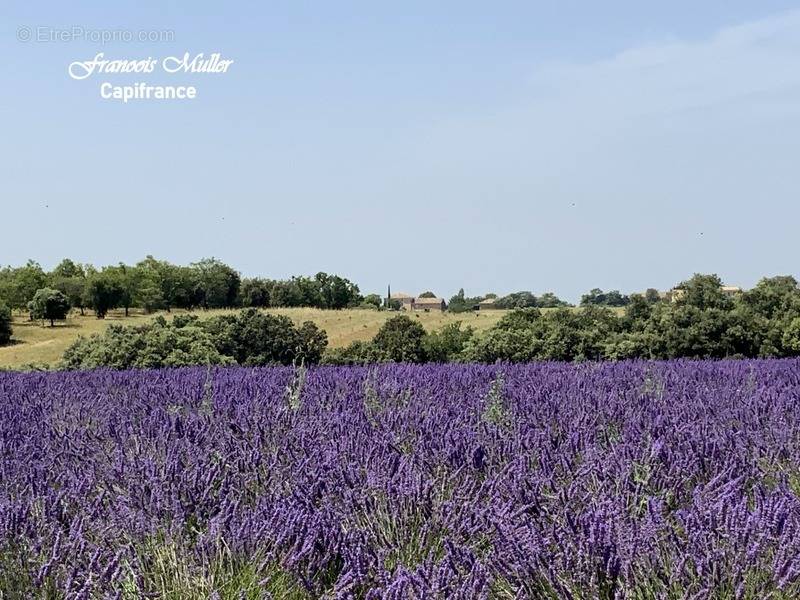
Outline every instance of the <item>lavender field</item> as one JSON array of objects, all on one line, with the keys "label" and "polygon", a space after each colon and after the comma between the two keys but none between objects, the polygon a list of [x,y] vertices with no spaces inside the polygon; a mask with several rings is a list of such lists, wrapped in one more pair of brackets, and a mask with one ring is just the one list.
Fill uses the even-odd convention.
[{"label": "lavender field", "polygon": [[769,361],[433,366],[387,366],[367,368],[169,370],[146,372],[0,373],[0,596],[4,598],[577,598],[798,598],[800,588],[800,361]]}]

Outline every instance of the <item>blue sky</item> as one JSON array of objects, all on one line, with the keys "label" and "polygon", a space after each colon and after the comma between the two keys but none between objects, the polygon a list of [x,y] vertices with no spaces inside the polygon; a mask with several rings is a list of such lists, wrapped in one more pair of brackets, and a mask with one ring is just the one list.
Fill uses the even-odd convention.
[{"label": "blue sky", "polygon": [[[695,272],[716,272],[730,283],[750,287],[761,275],[799,274],[800,122],[800,5],[788,2],[609,2],[408,2],[404,3],[198,2],[127,2],[111,8],[103,3],[7,2],[0,5],[0,49],[5,57],[0,108],[0,263],[20,264],[30,257],[50,268],[64,256],[97,264],[135,262],[149,253],[181,264],[215,255],[249,275],[277,277],[326,271],[345,274],[367,291],[431,289],[447,297],[463,286],[470,293],[551,290],[573,301],[589,288],[666,288]],[[68,78],[68,64],[104,52],[108,58],[161,58],[186,52],[220,53],[236,61],[225,75],[96,75],[82,82]],[[19,42],[18,28],[74,28],[173,31],[173,41],[155,43]],[[197,85],[198,98],[188,101],[118,103],[99,97],[101,82]]]}]

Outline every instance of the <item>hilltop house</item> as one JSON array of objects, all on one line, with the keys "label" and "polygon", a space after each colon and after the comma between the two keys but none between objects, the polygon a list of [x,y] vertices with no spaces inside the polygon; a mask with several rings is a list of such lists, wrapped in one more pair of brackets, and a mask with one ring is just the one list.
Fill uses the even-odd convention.
[{"label": "hilltop house", "polygon": [[444,299],[436,297],[416,297],[412,305],[412,310],[425,310],[423,311],[437,310],[444,311],[446,308],[446,303]]},{"label": "hilltop house", "polygon": [[444,299],[436,297],[414,297],[401,292],[390,293],[390,300],[397,301],[401,304],[401,310],[414,311],[422,311],[439,310],[444,311],[447,305]]}]

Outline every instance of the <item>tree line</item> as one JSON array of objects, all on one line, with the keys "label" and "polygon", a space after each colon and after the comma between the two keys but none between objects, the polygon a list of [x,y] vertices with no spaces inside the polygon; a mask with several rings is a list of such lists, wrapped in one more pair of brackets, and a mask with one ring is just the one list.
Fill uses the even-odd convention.
[{"label": "tree line", "polygon": [[149,256],[135,265],[120,264],[98,268],[65,259],[48,273],[34,260],[20,267],[6,267],[0,270],[0,302],[15,310],[32,309],[31,304],[40,290],[52,290],[61,294],[47,293],[53,303],[55,298],[85,315],[85,310],[92,310],[98,318],[103,318],[111,309],[124,309],[127,316],[129,309],[136,308],[151,312],[171,309],[299,306],[334,309],[356,306],[366,301],[375,304],[375,298],[361,296],[358,286],[346,278],[321,272],[312,277],[297,276],[285,281],[262,278],[242,278],[236,270],[219,260],[212,258],[204,259],[186,266],[180,266]]},{"label": "tree line", "polygon": [[[612,310],[600,291],[592,290],[580,308],[557,308],[546,312],[534,307],[519,308],[508,313],[494,326],[478,337],[471,327],[462,328],[458,322],[437,332],[426,333],[418,322],[404,316],[395,318],[370,342],[356,342],[345,348],[329,350],[322,359],[332,364],[361,364],[386,361],[419,362],[524,362],[540,360],[573,361],[632,359],[800,357],[800,289],[794,277],[780,276],[762,279],[753,289],[731,296],[723,293],[721,279],[715,275],[698,274],[676,286],[682,293],[663,300],[655,290],[624,297],[622,314]],[[611,293],[610,306],[619,306],[620,298]]]},{"label": "tree line", "polygon": [[121,368],[183,366],[197,364],[228,364],[251,365],[314,363],[334,365],[353,365],[389,362],[523,362],[539,360],[575,361],[633,359],[783,357],[800,356],[800,287],[791,275],[763,279],[752,289],[731,297],[723,293],[717,275],[696,275],[678,286],[683,292],[666,301],[655,294],[631,294],[622,312],[590,303],[578,308],[557,308],[546,311],[533,307],[513,309],[482,335],[460,321],[427,333],[415,315],[399,314],[386,320],[372,340],[354,342],[343,348],[328,348],[326,333],[310,322],[295,327],[287,317],[273,315],[251,308],[233,314],[201,319],[194,315],[179,315],[169,321],[160,316],[152,323],[134,327],[110,326],[104,334],[79,339],[66,351],[61,367],[71,369],[102,367]]},{"label": "tree line", "polygon": [[[402,314],[387,321],[373,340],[357,342],[345,348],[329,349],[325,343],[319,353],[258,354],[257,365],[285,361],[287,356],[309,362],[336,364],[360,364],[391,361],[409,362],[574,360],[763,357],[800,356],[800,290],[794,276],[780,276],[762,279],[753,289],[733,295],[724,294],[719,276],[698,274],[676,286],[682,292],[663,299],[656,290],[627,295],[595,289],[584,295],[578,308],[570,307],[553,295],[519,292],[495,299],[495,305],[514,309],[481,336],[459,323],[428,334],[416,319]],[[10,341],[11,308],[27,308],[35,318],[54,319],[70,307],[93,310],[99,318],[112,308],[140,307],[150,311],[189,308],[312,306],[320,308],[381,307],[384,300],[377,295],[361,296],[357,285],[342,277],[320,273],[313,277],[295,277],[284,281],[256,278],[242,279],[234,269],[212,258],[182,267],[149,257],[133,266],[120,265],[97,269],[65,260],[48,274],[35,263],[0,270],[0,316],[0,344]],[[134,333],[175,341],[175,335],[191,346],[195,341],[193,328],[211,336],[224,320],[203,325],[176,320],[164,325],[158,320],[153,329]],[[483,298],[468,298],[462,290],[450,300],[453,312],[470,309]],[[250,352],[230,353],[225,345],[213,344],[220,356],[229,357],[238,364],[252,364]],[[140,364],[194,364],[195,358],[149,359]],[[85,363],[100,366],[115,362],[97,357]],[[139,340],[135,343],[150,348],[153,342]],[[199,355],[185,350],[187,357]],[[272,336],[268,328],[260,333]],[[121,336],[116,328],[110,334]]]},{"label": "tree line", "polygon": [[449,299],[448,310],[454,313],[460,313],[472,311],[482,302],[488,299],[495,299],[494,306],[499,309],[532,308],[547,308],[568,307],[572,304],[558,298],[553,292],[547,292],[538,297],[529,291],[520,291],[511,293],[499,298],[498,294],[491,293],[481,296],[470,297],[465,295],[463,287],[460,291]]}]

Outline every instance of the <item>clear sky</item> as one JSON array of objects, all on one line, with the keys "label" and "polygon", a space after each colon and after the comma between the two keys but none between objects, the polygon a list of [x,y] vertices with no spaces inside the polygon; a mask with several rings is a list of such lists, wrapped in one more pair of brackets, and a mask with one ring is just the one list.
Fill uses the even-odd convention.
[{"label": "clear sky", "polygon": [[[800,4],[767,0],[550,2],[218,2],[3,2],[0,6],[0,44],[3,84],[0,88],[0,264],[19,264],[31,257],[49,269],[64,256],[96,264],[137,261],[149,253],[181,264],[215,255],[249,275],[277,277],[326,271],[350,276],[366,292],[391,288],[414,293],[429,289],[447,297],[463,286],[468,293],[551,290],[572,301],[588,288],[667,288],[695,272],[716,272],[728,283],[750,287],[761,275],[800,274]],[[227,74],[95,75],[81,82],[69,78],[68,65],[104,52],[107,58],[134,59],[220,52],[235,61]],[[19,41],[21,27],[36,34],[39,28],[173,32],[173,40],[159,42]],[[196,84],[195,100],[117,102],[99,97],[103,83]]]}]

